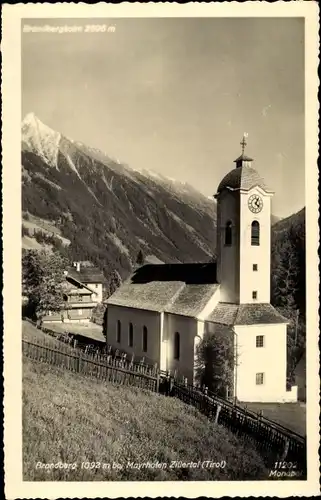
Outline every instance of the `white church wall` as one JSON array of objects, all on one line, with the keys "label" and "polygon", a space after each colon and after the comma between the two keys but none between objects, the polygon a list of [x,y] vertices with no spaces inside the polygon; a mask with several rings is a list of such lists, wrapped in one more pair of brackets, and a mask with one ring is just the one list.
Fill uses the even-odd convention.
[{"label": "white church wall", "polygon": [[[223,302],[238,302],[239,286],[240,250],[239,249],[239,223],[240,217],[239,202],[239,194],[225,191],[220,196],[217,208],[217,272],[218,282],[221,283],[221,296],[220,300]],[[232,221],[232,246],[225,246],[225,228],[228,221]]]},{"label": "white church wall", "polygon": [[[192,384],[194,379],[194,340],[198,332],[197,321],[196,319],[172,314],[167,314],[167,336],[168,340],[167,349],[167,360],[168,365],[167,368],[173,372],[177,370],[178,375],[187,377],[189,383]],[[180,348],[179,359],[174,359],[174,344],[175,332],[178,332],[180,336]]]},{"label": "white church wall", "polygon": [[[156,312],[117,306],[112,305],[108,305],[107,328],[107,342],[113,346],[130,354],[134,354],[139,358],[145,357],[145,362],[153,364],[155,363],[160,364],[160,314]],[[143,352],[143,331],[144,325],[147,329],[147,352]],[[133,346],[129,346],[129,326],[131,322],[133,326]],[[121,323],[121,340],[119,344],[117,341],[117,325],[118,319]]]},{"label": "white church wall", "polygon": [[[239,326],[234,327],[237,337],[236,393],[239,400],[245,402],[282,402],[295,397],[295,388],[291,393],[286,391],[286,354],[287,350],[286,341],[286,324],[261,325]],[[256,336],[263,336],[264,347],[256,347]],[[263,383],[258,386],[256,378],[258,374],[263,374]]]},{"label": "white church wall", "polygon": [[[267,194],[259,188],[255,188],[247,192],[240,194],[240,211],[241,217],[240,240],[240,303],[270,303],[270,271],[271,249],[271,196]],[[249,197],[254,194],[258,194],[263,199],[263,207],[260,213],[256,214],[250,211],[248,205]],[[251,246],[251,225],[254,220],[258,221],[260,225],[260,246]],[[257,291],[257,298],[253,299],[252,292]],[[255,263],[257,266],[257,271],[252,270]]]}]

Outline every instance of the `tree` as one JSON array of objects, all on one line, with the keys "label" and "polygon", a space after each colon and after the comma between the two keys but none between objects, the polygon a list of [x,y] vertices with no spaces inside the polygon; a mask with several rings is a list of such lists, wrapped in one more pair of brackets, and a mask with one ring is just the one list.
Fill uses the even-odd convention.
[{"label": "tree", "polygon": [[140,249],[137,255],[136,262],[137,265],[139,266],[143,265],[145,260],[144,255],[141,249]]},{"label": "tree", "polygon": [[196,354],[197,376],[198,382],[202,385],[206,385],[210,390],[223,397],[226,397],[228,388],[229,393],[233,392],[234,376],[234,372],[236,361],[236,357],[234,351],[234,332],[229,328],[223,325],[215,325],[215,331],[205,336],[198,346]]},{"label": "tree", "polygon": [[295,248],[291,240],[284,238],[279,245],[272,249],[272,260],[273,264],[272,283],[272,289],[273,303],[277,306],[289,309],[295,309],[295,295],[297,291],[298,273],[298,263]]},{"label": "tree", "polygon": [[23,292],[28,298],[28,312],[31,318],[39,320],[48,311],[58,312],[63,309],[63,294],[65,286],[65,277],[64,273],[67,263],[65,259],[61,257],[58,252],[51,253],[43,252],[38,252],[34,250],[30,250],[24,253],[22,261],[22,280]]},{"label": "tree", "polygon": [[116,269],[114,269],[111,274],[107,284],[106,289],[104,296],[105,300],[109,298],[119,287],[121,285],[122,281],[121,277],[119,273]]}]

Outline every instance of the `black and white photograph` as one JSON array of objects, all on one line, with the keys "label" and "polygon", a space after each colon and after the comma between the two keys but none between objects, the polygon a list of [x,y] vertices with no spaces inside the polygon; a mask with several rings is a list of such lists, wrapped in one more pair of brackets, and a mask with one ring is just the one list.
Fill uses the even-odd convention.
[{"label": "black and white photograph", "polygon": [[[5,83],[3,124],[10,121],[10,106],[17,108],[3,137],[4,211],[4,309],[9,311],[5,325],[5,385],[14,377],[18,390],[15,402],[22,437],[7,454],[8,466],[16,461],[20,471],[20,496],[47,498],[131,494],[189,496],[230,494],[287,496],[318,492],[318,327],[317,76],[317,5],[313,2],[289,2],[285,14],[277,8],[284,2],[236,5],[225,2],[209,11],[196,4],[159,6],[151,5],[113,6],[106,15],[88,5],[30,5],[30,11],[6,8]],[[13,55],[20,55],[15,67],[6,49],[15,32],[19,47],[12,42]],[[6,400],[7,423],[15,408]],[[13,446],[13,436],[7,435],[6,447]],[[9,145],[11,129],[17,135]]]}]

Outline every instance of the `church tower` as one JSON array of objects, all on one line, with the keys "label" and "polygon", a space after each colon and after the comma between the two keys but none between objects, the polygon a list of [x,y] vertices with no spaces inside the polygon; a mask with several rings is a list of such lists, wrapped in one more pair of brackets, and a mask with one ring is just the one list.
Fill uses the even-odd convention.
[{"label": "church tower", "polygon": [[228,173],[219,184],[215,197],[217,201],[217,275],[221,288],[221,302],[239,304],[270,303],[270,271],[271,249],[271,199],[274,193],[268,189],[264,181],[252,165],[253,159],[245,155],[246,134],[241,141],[242,153],[235,161],[235,168]]}]

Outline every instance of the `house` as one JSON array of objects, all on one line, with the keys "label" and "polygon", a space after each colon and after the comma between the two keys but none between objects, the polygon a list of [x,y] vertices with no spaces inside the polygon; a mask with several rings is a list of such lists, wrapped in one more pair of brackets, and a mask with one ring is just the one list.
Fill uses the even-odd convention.
[{"label": "house", "polygon": [[234,371],[233,397],[244,402],[297,402],[297,386],[287,390],[286,383],[287,347],[287,319],[278,313],[270,303],[270,273],[271,201],[273,193],[252,165],[253,160],[244,154],[245,140],[242,140],[242,156],[235,160],[236,165],[221,181],[215,195],[217,202],[217,241],[216,246],[217,262],[206,263],[145,265],[134,272],[107,301],[107,342],[129,353],[145,357],[146,362],[157,363],[161,370],[175,370],[191,383],[195,382],[197,370],[197,347],[202,339],[218,330],[231,337],[236,361]]},{"label": "house", "polygon": [[64,288],[64,307],[61,311],[57,313],[49,311],[47,315],[42,318],[42,322],[58,322],[87,323],[91,320],[93,310],[98,304],[102,302],[102,290],[104,277],[100,270],[92,266],[82,266],[78,261],[73,267],[68,268],[65,272],[66,280]]},{"label": "house", "polygon": [[84,285],[86,287],[90,287],[94,292],[92,296],[92,300],[97,303],[101,303],[103,299],[103,284],[105,280],[103,273],[101,272],[99,268],[93,266],[89,263],[85,262],[74,262],[73,267],[68,268],[68,276],[73,278]]}]

